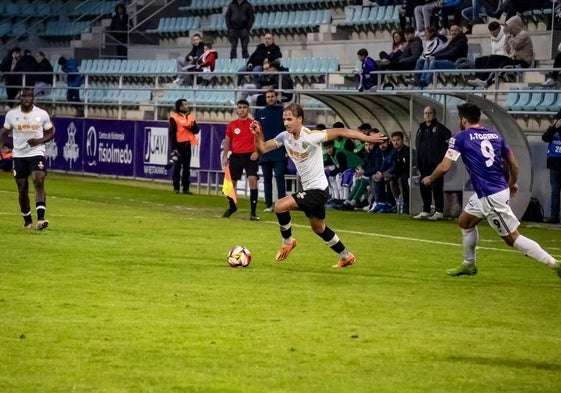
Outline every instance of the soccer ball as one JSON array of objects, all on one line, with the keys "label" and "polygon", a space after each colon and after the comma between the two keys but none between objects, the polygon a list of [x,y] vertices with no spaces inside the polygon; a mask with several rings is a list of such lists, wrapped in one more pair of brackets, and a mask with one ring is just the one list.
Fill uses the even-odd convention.
[{"label": "soccer ball", "polygon": [[230,267],[248,267],[251,261],[251,255],[250,251],[246,248],[242,246],[234,246],[228,253],[227,257],[227,261]]}]

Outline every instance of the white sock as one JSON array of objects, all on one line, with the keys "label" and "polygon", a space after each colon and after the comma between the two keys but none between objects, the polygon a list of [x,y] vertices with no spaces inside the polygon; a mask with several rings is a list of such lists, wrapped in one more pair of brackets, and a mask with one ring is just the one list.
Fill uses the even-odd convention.
[{"label": "white sock", "polygon": [[542,249],[538,243],[532,240],[521,235],[520,234],[514,243],[513,247],[518,250],[524,253],[525,255],[530,257],[553,268],[557,267],[557,261],[552,256]]},{"label": "white sock", "polygon": [[476,227],[469,229],[462,229],[463,253],[463,265],[474,265],[476,260],[476,246],[478,242],[479,238],[478,228]]}]

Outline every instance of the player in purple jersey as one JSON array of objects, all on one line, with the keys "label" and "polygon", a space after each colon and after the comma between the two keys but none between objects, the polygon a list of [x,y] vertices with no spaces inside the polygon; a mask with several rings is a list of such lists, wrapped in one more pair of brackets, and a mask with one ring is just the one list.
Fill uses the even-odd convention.
[{"label": "player in purple jersey", "polygon": [[[470,198],[459,218],[458,223],[462,231],[463,247],[463,262],[455,268],[447,270],[449,276],[473,275],[477,274],[476,259],[476,246],[479,237],[477,226],[484,218],[508,245],[554,269],[561,279],[561,264],[552,256],[542,249],[538,243],[520,234],[518,230],[519,222],[509,205],[509,201],[518,191],[517,179],[519,171],[517,162],[514,155],[501,136],[496,131],[487,129],[479,125],[481,113],[480,108],[470,102],[457,106],[461,130],[450,139],[449,148],[444,158],[431,175],[422,179],[423,184],[428,185],[445,174],[451,167],[452,163],[461,156],[472,182],[476,193]],[[503,168],[503,159],[509,168],[507,181]]]}]

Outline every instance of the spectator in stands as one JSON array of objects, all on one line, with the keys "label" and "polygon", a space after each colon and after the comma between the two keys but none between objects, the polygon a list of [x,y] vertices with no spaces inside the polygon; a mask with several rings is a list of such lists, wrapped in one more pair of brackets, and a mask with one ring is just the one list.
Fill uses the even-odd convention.
[{"label": "spectator in stands", "polygon": [[379,54],[379,60],[376,62],[378,66],[387,65],[398,60],[407,44],[404,33],[401,31],[394,31],[392,34],[392,45],[391,52],[381,51]]},{"label": "spectator in stands", "polygon": [[425,0],[425,4],[416,6],[414,10],[415,21],[416,33],[417,36],[424,36],[424,29],[432,25],[431,20],[433,13],[434,9],[438,6],[438,2],[434,0]]},{"label": "spectator in stands", "polygon": [[[267,32],[264,36],[264,42],[259,44],[249,58],[246,64],[238,69],[238,72],[243,73],[247,71],[257,73],[253,77],[254,82],[256,82],[259,75],[264,69],[263,64],[266,59],[269,62],[277,59],[282,58],[282,52],[278,45],[275,44],[273,35]],[[237,83],[241,87],[246,76],[243,74],[239,74]]]},{"label": "spectator in stands", "polygon": [[210,76],[204,74],[213,72],[215,68],[216,59],[218,56],[217,52],[212,47],[212,43],[205,43],[203,46],[204,50],[203,54],[198,58],[195,67],[190,69],[190,72],[203,72],[203,74],[197,77],[197,84],[207,85],[210,81]]},{"label": "spectator in stands", "polygon": [[2,72],[6,87],[6,91],[8,102],[6,107],[11,108],[15,105],[15,99],[18,93],[21,88],[22,82],[21,76],[13,73],[14,69],[22,56],[22,50],[18,47],[14,47],[10,52],[3,60],[0,66],[0,71]]},{"label": "spectator in stands", "polygon": [[[546,75],[546,80],[542,85],[542,86],[547,87],[551,87],[555,86],[557,78],[559,77],[559,72],[560,71],[556,70],[551,72]],[[561,68],[561,44],[559,44],[558,49],[557,47],[558,52],[554,59],[553,68],[557,68],[555,69]]]},{"label": "spectator in stands", "polygon": [[[273,178],[274,176],[277,192],[277,201],[286,195],[286,188],[284,175],[286,164],[286,149],[282,147],[260,155],[259,160],[259,164],[262,168],[264,189],[265,205],[265,212],[273,212]],[[255,119],[260,122],[263,132],[265,140],[273,139],[281,132],[285,129],[282,115],[284,110],[278,99],[275,89],[265,92],[266,107],[256,110]]]},{"label": "spectator in stands", "polygon": [[[61,56],[58,60],[58,64],[60,65],[62,71],[67,74],[67,101],[79,103],[80,102],[79,90],[82,83],[83,77],[79,72],[78,65],[77,61],[73,58],[66,59],[66,58]],[[76,105],[76,116],[79,117],[83,116],[83,109],[81,105]]]},{"label": "spectator in stands", "polygon": [[460,11],[462,4],[462,0],[441,0],[433,10],[433,18],[435,21],[434,25],[437,29],[440,29],[440,34],[445,35],[448,33],[449,23],[449,16],[452,15],[454,16],[454,24],[460,25],[461,21],[461,15]]},{"label": "spectator in stands", "polygon": [[129,19],[129,17],[126,12],[126,8],[124,4],[117,4],[115,7],[115,13],[112,17],[110,26],[109,27],[109,31],[110,35],[114,38],[116,46],[116,52],[118,58],[127,59],[128,53],[128,46],[129,28],[132,27],[132,23]]},{"label": "spectator in stands", "polygon": [[251,4],[246,0],[233,0],[228,6],[225,16],[225,20],[228,31],[228,38],[231,45],[230,58],[232,59],[237,58],[237,50],[238,40],[241,44],[242,58],[247,59],[249,58],[248,46],[249,40],[249,32],[253,25],[255,19],[254,10]]},{"label": "spectator in stands", "polygon": [[551,1],[549,0],[504,0],[495,12],[488,13],[488,16],[495,18],[500,19],[503,13],[506,13],[506,21],[518,14],[522,14],[524,12],[528,10],[540,8]]},{"label": "spectator in stands", "polygon": [[425,28],[424,41],[424,48],[425,48],[421,57],[417,62],[416,70],[418,69],[419,63],[424,64],[429,57],[434,56],[438,52],[442,50],[447,46],[448,40],[446,36],[439,34],[437,28],[433,26],[428,26],[430,27]]},{"label": "spectator in stands", "polygon": [[23,55],[19,60],[13,70],[14,72],[21,73],[20,77],[22,82],[20,83],[25,87],[34,86],[35,82],[35,76],[33,73],[37,71],[37,63],[32,55],[30,50],[26,49],[23,53]]},{"label": "spectator in stands", "polygon": [[[289,69],[282,66],[279,60],[271,61],[258,80],[257,86],[266,91],[275,90],[280,92],[279,100],[282,104],[292,100],[293,96],[294,83],[289,73],[288,74]],[[258,106],[264,106],[264,94],[262,94],[257,97],[256,104]],[[281,75],[277,72],[283,73]]]},{"label": "spectator in stands", "polygon": [[357,55],[358,60],[361,62],[361,68],[360,72],[355,75],[358,85],[358,92],[368,91],[377,85],[377,75],[371,73],[376,71],[376,64],[374,60],[368,55],[368,49],[362,48],[358,50]]},{"label": "spectator in stands", "polygon": [[461,14],[463,18],[467,21],[467,27],[466,34],[471,34],[473,25],[481,23],[480,14],[480,10],[483,6],[487,15],[493,13],[496,8],[498,1],[494,0],[471,0],[471,6],[466,7],[461,10]]},{"label": "spectator in stands", "polygon": [[406,27],[414,25],[414,10],[417,6],[421,6],[425,4],[425,0],[404,0],[399,11],[400,28],[403,32]]},{"label": "spectator in stands", "polygon": [[410,82],[422,88],[430,85],[433,81],[433,70],[450,69],[455,69],[455,63],[458,59],[467,57],[468,53],[468,41],[466,36],[459,25],[452,25],[450,31],[451,39],[446,47],[437,51],[423,59],[419,59],[416,68],[418,70],[423,70],[428,71],[421,74],[415,74],[415,78]]},{"label": "spectator in stands", "polygon": [[53,68],[50,62],[42,51],[38,51],[35,55],[35,60],[37,64],[36,69],[37,72],[46,72],[43,74],[39,74],[35,75],[35,97],[46,95],[50,94],[50,88],[53,82]]},{"label": "spectator in stands", "polygon": [[[486,56],[481,56],[475,59],[474,64],[470,67],[465,68],[486,69],[490,69],[498,67],[503,61],[508,59],[505,46],[506,38],[503,27],[498,22],[494,21],[487,25],[491,35],[491,54]],[[479,82],[468,81],[468,84],[474,86],[485,86],[485,80],[490,76],[490,72],[477,72],[476,77]]]},{"label": "spectator in stands", "polygon": [[390,139],[394,148],[393,153],[393,171],[390,183],[394,199],[401,201],[401,212],[398,208],[398,213],[403,214],[409,214],[409,188],[410,166],[410,147],[404,144],[404,134],[400,131],[396,131],[391,134]]},{"label": "spectator in stands", "polygon": [[[202,37],[198,32],[191,37],[192,46],[191,51],[184,57],[181,56],[176,59],[177,69],[177,73],[183,73],[188,71],[196,67],[197,62],[199,58],[204,52],[204,44],[202,40]],[[173,82],[175,84],[181,85],[185,84],[192,85],[192,76],[188,75],[183,75],[179,74]]]},{"label": "spectator in stands", "polygon": [[178,195],[181,184],[183,194],[193,194],[189,189],[190,185],[190,166],[191,162],[192,146],[198,145],[198,140],[196,136],[199,133],[200,129],[193,114],[191,114],[187,99],[178,99],[175,103],[174,110],[170,115],[168,132],[172,150],[172,157],[176,158],[173,165],[173,173],[172,177],[174,192]]},{"label": "spectator in stands", "polygon": [[415,69],[416,62],[422,54],[423,50],[423,43],[421,39],[415,36],[415,29],[410,26],[405,28],[404,33],[405,39],[407,40],[407,44],[404,48],[400,56],[399,55],[395,61],[390,60],[390,64],[385,65],[381,65],[381,69],[394,70],[411,70]]},{"label": "spectator in stands", "polygon": [[[492,60],[499,62],[498,68],[515,68],[513,67],[529,68],[533,60],[534,55],[532,39],[524,28],[521,17],[517,15],[505,21],[504,32],[506,36],[505,45],[506,56],[494,55],[499,56]],[[471,86],[488,88],[495,83],[495,73],[492,73],[486,81],[477,79],[467,82]],[[504,75],[504,71],[498,74],[501,79]]]},{"label": "spectator in stands", "polygon": [[560,204],[561,182],[561,110],[555,115],[555,121],[542,136],[542,140],[548,144],[547,163],[547,167],[550,173],[551,199],[551,203],[549,219],[544,222],[554,224],[560,224]]},{"label": "spectator in stands", "polygon": [[[451,131],[437,120],[435,108],[428,106],[424,108],[423,116],[425,121],[420,124],[416,136],[416,165],[421,177],[429,176],[444,157],[448,147],[448,141],[451,136]],[[442,177],[429,185],[420,184],[420,191],[423,202],[423,211],[412,218],[419,219],[427,219],[434,221],[443,219],[444,197],[443,188],[444,182]],[[431,216],[431,205],[434,197],[435,211]]]}]

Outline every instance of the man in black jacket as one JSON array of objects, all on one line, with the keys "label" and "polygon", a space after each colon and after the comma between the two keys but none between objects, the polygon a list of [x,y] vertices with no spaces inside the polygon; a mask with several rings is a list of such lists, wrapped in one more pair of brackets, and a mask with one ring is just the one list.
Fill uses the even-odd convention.
[{"label": "man in black jacket", "polygon": [[[251,55],[245,65],[239,68],[238,72],[243,73],[250,71],[256,74],[253,78],[256,83],[258,75],[263,71],[263,64],[266,58],[270,62],[283,57],[279,46],[275,44],[273,35],[267,32],[264,36],[264,43],[259,44],[255,50]],[[243,85],[244,74],[238,74],[238,86]]]},{"label": "man in black jacket", "polygon": [[228,37],[231,45],[230,58],[237,58],[237,46],[239,41],[241,42],[242,54],[242,58],[249,58],[248,46],[249,40],[249,32],[253,25],[255,18],[253,7],[247,0],[232,0],[227,9],[225,16],[225,20],[228,31]]},{"label": "man in black jacket", "polygon": [[544,222],[554,224],[560,224],[560,204],[561,182],[561,111],[559,111],[556,116],[555,123],[548,127],[547,131],[542,136],[542,140],[548,144],[547,163],[547,167],[550,171],[551,203],[549,219]]},{"label": "man in black jacket", "polygon": [[[292,90],[294,89],[294,83],[289,73],[278,74],[277,72],[288,72],[289,68],[281,66],[279,59],[274,61],[270,62],[268,67],[259,78],[256,84],[257,88],[261,88],[266,91],[273,90],[280,90],[279,100],[282,104],[292,100],[293,96]],[[256,100],[256,106],[265,106],[265,94],[260,94]]]},{"label": "man in black jacket", "polygon": [[44,72],[44,74],[39,74],[35,75],[35,89],[34,93],[36,97],[49,94],[50,91],[49,87],[53,85],[53,68],[51,64],[42,51],[38,51],[34,56],[37,63],[36,70],[38,72]]},{"label": "man in black jacket", "polygon": [[[191,50],[185,57],[179,56],[176,60],[177,73],[181,73],[188,72],[196,67],[198,59],[204,52],[204,45],[202,37],[198,32],[191,37],[192,46]],[[192,83],[192,76],[187,74],[183,75],[179,74],[173,82],[175,84],[184,85],[182,84],[191,85]]]},{"label": "man in black jacket", "polygon": [[407,44],[402,53],[395,62],[392,62],[388,65],[382,65],[380,68],[390,70],[414,70],[417,61],[423,52],[423,43],[421,39],[415,35],[415,31],[413,27],[409,26],[404,30],[404,34]]},{"label": "man in black jacket", "polygon": [[466,58],[468,55],[468,40],[466,36],[459,25],[455,24],[451,26],[450,31],[451,39],[446,47],[430,56],[425,59],[419,59],[415,68],[417,70],[423,70],[428,71],[421,74],[417,73],[413,82],[415,84],[421,87],[425,87],[429,85],[433,82],[433,74],[434,70],[447,69],[454,69],[456,61],[461,58]]},{"label": "man in black jacket", "polygon": [[[421,179],[432,174],[434,170],[442,160],[448,148],[448,141],[451,136],[451,131],[441,123],[437,121],[435,108],[427,106],[423,113],[425,121],[421,123],[416,135],[416,167],[420,174]],[[442,177],[428,185],[420,184],[420,190],[423,203],[423,212],[413,217],[416,219],[427,219],[434,221],[443,219],[444,196],[443,191],[444,181]],[[431,216],[431,204],[434,197],[435,211]]]}]

